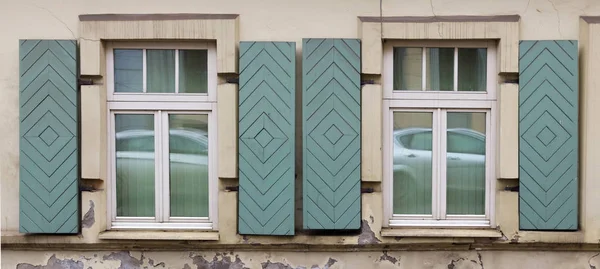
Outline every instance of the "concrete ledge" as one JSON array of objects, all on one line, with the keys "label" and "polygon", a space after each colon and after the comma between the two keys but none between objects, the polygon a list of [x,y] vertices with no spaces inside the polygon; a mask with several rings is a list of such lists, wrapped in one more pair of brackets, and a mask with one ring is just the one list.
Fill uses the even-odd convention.
[{"label": "concrete ledge", "polygon": [[492,229],[410,229],[398,228],[396,229],[384,229],[380,232],[382,237],[451,237],[474,238],[501,238],[502,234],[500,231]]},{"label": "concrete ledge", "polygon": [[107,231],[99,234],[98,238],[104,240],[194,240],[211,241],[215,241],[219,240],[219,233],[210,231],[211,232],[184,232],[150,231]]}]

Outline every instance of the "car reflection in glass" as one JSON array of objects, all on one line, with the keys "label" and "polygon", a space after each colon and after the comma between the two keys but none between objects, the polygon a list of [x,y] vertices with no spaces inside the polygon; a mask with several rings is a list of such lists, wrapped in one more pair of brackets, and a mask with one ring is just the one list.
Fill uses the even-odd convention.
[{"label": "car reflection in glass", "polygon": [[[479,204],[485,192],[485,154],[486,150],[485,135],[474,130],[462,128],[449,128],[447,134],[447,172],[447,202],[448,214],[453,214],[450,209],[460,209],[474,203]],[[432,149],[433,141],[431,128],[406,128],[394,131],[393,137],[394,147],[393,167],[394,193],[404,193],[400,190],[406,186],[418,193],[431,193],[432,165]],[[403,198],[395,196],[394,203],[401,202]]]},{"label": "car reflection in glass", "polygon": [[[192,195],[208,196],[208,192],[199,191],[193,187],[208,188],[208,137],[206,133],[197,130],[171,129],[169,139],[169,151],[170,171],[169,176],[171,188],[170,193],[172,197]],[[139,181],[137,193],[149,196],[154,196],[153,186],[146,184],[148,178],[154,179],[155,165],[155,139],[153,131],[145,130],[129,130],[116,133],[116,145],[117,185],[125,181],[131,186],[132,181]],[[207,200],[209,197],[200,197],[201,200]]]}]

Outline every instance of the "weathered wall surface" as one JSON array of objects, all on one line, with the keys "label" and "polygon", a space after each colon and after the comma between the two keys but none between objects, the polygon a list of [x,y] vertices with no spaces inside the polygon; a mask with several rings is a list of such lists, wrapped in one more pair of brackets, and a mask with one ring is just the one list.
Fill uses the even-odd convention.
[{"label": "weathered wall surface", "polygon": [[459,252],[429,252],[389,251],[348,253],[332,252],[328,253],[322,252],[303,253],[299,252],[156,252],[124,251],[70,252],[66,251],[54,252],[2,251],[2,268],[31,269],[96,269],[107,268],[132,269],[139,268],[218,269],[230,268],[241,269],[251,268],[276,269],[325,269],[348,268],[371,268],[375,269],[400,268],[410,269],[414,268],[475,269],[522,268],[572,269],[579,268],[593,269],[600,265],[599,253],[587,252],[529,252],[525,251],[513,252],[489,252],[481,251]]}]

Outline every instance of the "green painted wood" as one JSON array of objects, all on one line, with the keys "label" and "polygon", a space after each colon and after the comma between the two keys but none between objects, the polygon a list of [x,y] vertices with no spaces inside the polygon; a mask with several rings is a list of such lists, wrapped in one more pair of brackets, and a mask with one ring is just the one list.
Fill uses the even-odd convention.
[{"label": "green painted wood", "polygon": [[519,147],[520,187],[519,198],[520,230],[578,230],[578,59],[578,50],[577,41],[550,41],[520,41],[519,82]]},{"label": "green painted wood", "polygon": [[79,232],[78,143],[78,106],[76,44],[74,40],[20,40],[20,47],[20,173],[19,198],[20,218],[19,224],[21,233],[50,233],[75,234]]},{"label": "green painted wood", "polygon": [[238,228],[240,234],[273,235],[294,235],[294,183],[295,173],[294,164],[295,80],[295,42],[240,42],[239,111],[239,185]]},{"label": "green painted wood", "polygon": [[303,89],[302,93],[303,111],[303,223],[304,229],[327,230],[361,229],[360,214],[361,210],[360,193],[360,147],[361,143],[360,134],[361,103],[360,90],[360,41],[356,39],[303,39]]}]

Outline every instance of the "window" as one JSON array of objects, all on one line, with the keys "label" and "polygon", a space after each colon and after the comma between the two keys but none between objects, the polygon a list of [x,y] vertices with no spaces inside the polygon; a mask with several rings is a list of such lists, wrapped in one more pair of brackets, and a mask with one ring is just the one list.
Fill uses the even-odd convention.
[{"label": "window", "polygon": [[491,227],[493,222],[494,151],[496,92],[495,41],[387,41],[384,48],[384,168],[385,210],[389,226],[476,227]]},{"label": "window", "polygon": [[185,43],[114,43],[107,44],[107,80],[109,120],[109,188],[108,210],[111,220],[108,228],[115,229],[216,229],[217,204],[216,159],[216,60],[214,44],[189,42]]}]

